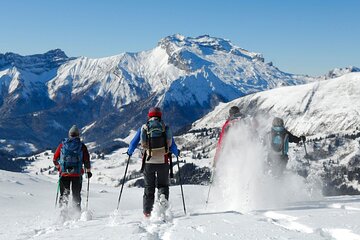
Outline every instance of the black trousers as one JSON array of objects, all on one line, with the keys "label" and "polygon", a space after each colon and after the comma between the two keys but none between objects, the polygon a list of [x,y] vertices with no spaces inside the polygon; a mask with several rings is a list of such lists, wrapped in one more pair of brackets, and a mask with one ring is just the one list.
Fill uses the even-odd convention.
[{"label": "black trousers", "polygon": [[61,177],[60,180],[60,197],[59,199],[60,207],[64,205],[68,205],[68,201],[70,193],[70,185],[71,187],[73,205],[77,210],[81,211],[81,197],[82,181],[82,177],[80,176],[78,177]]},{"label": "black trousers", "polygon": [[145,186],[143,198],[143,213],[149,213],[152,211],[154,202],[155,194],[155,188],[159,189],[158,190],[158,198],[162,194],[164,194],[166,199],[170,198],[169,197],[169,164],[148,164],[146,163],[144,167],[144,173],[143,171],[144,176]]}]

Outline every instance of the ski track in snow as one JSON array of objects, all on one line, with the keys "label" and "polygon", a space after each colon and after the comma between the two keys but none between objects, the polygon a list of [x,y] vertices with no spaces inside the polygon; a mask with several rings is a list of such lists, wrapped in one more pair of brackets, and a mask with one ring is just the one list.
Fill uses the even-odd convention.
[{"label": "ski track in snow", "polygon": [[[231,231],[225,235],[218,232],[218,229],[211,229],[211,224],[207,226],[210,222],[198,222],[197,217],[204,217],[212,219],[212,216],[220,217],[218,220],[228,228],[238,228],[237,223],[227,218],[229,214],[235,216],[243,216],[248,218],[252,218],[256,221],[261,222],[268,222],[274,225],[287,230],[297,232],[304,234],[314,234],[320,238],[317,239],[336,240],[359,240],[360,236],[348,229],[334,228],[312,228],[304,224],[297,222],[298,218],[293,216],[273,211],[267,211],[259,216],[256,214],[243,214],[232,211],[227,211],[223,212],[208,212],[192,213],[185,216],[180,214],[172,219],[165,222],[139,217],[139,214],[127,212],[128,213],[123,215],[101,216],[90,221],[72,220],[66,221],[62,224],[56,224],[46,228],[34,229],[31,233],[23,234],[23,237],[18,239],[62,239],[57,237],[56,233],[85,228],[98,227],[102,225],[106,227],[114,228],[114,232],[116,235],[116,228],[120,226],[131,230],[132,235],[132,239],[163,240],[176,239],[172,234],[177,227],[186,222],[189,224],[181,228],[195,235],[199,234],[201,235],[206,233],[212,237],[207,239],[238,239],[239,235]],[[114,239],[112,238],[100,237],[97,239]],[[263,238],[266,239],[283,239],[274,237],[275,238]],[[118,231],[120,237],[122,231]],[[192,239],[190,238],[178,238],[181,239]]]},{"label": "ski track in snow", "polygon": [[[171,214],[165,222],[159,221],[154,214],[152,219],[145,219],[142,214],[141,206],[143,189],[127,187],[118,212],[114,210],[119,189],[96,184],[91,185],[89,208],[92,213],[92,219],[82,218],[77,220],[71,219],[64,222],[59,221],[60,209],[54,210],[54,188],[57,184],[42,176],[33,176],[25,174],[6,173],[0,170],[0,210],[3,216],[0,220],[0,240],[23,240],[27,239],[42,240],[70,239],[74,240],[81,239],[93,240],[130,239],[168,240],[173,239],[251,239],[261,239],[268,240],[281,239],[316,240],[320,239],[329,240],[360,240],[360,228],[358,224],[360,217],[360,196],[347,196],[331,197],[314,201],[295,202],[289,205],[272,209],[256,210],[244,213],[231,210],[215,208],[215,203],[210,202],[205,210],[204,206],[207,187],[201,186],[184,186],[185,197],[189,214],[184,216],[179,186],[170,187],[170,196]],[[11,183],[5,179],[12,179]]]},{"label": "ski track in snow", "polygon": [[[297,218],[292,216],[279,213],[277,212],[269,211],[264,213],[265,218],[266,217],[267,221],[273,224],[281,227],[291,231],[295,231],[307,234],[313,233],[318,234],[324,239],[331,240],[360,240],[360,235],[353,233],[350,229],[330,228],[312,228],[304,224],[296,222]],[[358,209],[349,207],[348,209],[345,205],[340,205],[341,208],[345,209],[360,210]],[[338,203],[333,205],[338,206]]]},{"label": "ski track in snow", "polygon": [[313,100],[314,96],[319,88],[320,84],[320,81],[316,83],[313,88],[311,92],[310,92],[304,97],[303,102],[306,99],[309,94],[310,94],[309,98],[307,102],[303,111],[304,115],[307,112]]}]

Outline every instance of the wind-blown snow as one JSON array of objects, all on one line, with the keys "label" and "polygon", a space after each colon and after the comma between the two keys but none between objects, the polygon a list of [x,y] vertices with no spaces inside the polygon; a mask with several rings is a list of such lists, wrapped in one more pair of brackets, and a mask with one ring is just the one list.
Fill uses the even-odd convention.
[{"label": "wind-blown snow", "polygon": [[[314,184],[292,172],[285,172],[283,176],[276,176],[277,170],[269,168],[267,163],[268,145],[264,136],[267,136],[264,128],[259,126],[256,130],[251,125],[251,121],[243,121],[231,127],[226,134],[220,156],[216,163],[216,167],[214,170],[215,180],[213,193],[210,195],[220,208],[225,206],[225,210],[251,211],[255,209],[272,208],[277,208],[285,206],[292,202],[304,201],[308,201],[321,198],[321,189],[317,188]],[[262,126],[267,125],[264,119],[258,118],[257,124]]]}]

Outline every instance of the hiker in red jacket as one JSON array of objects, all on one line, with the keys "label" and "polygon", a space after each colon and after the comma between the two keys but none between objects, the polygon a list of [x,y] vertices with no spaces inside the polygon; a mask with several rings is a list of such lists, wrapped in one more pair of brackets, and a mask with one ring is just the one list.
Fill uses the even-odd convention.
[{"label": "hiker in red jacket", "polygon": [[83,165],[85,166],[85,170],[88,178],[92,177],[91,169],[89,153],[85,144],[81,142],[79,134],[79,129],[74,125],[69,131],[69,138],[65,138],[60,144],[57,149],[54,155],[53,162],[59,172],[60,178],[59,177],[60,185],[60,207],[64,204],[67,205],[70,192],[70,184],[72,192],[73,202],[75,208],[79,211],[81,211],[81,199],[82,177],[84,173]]},{"label": "hiker in red jacket", "polygon": [[219,139],[217,145],[216,151],[213,163],[214,168],[215,166],[220,154],[223,147],[223,140],[230,126],[235,123],[239,121],[243,116],[240,112],[240,111],[239,107],[235,106],[232,106],[229,110],[229,116],[222,128]]}]

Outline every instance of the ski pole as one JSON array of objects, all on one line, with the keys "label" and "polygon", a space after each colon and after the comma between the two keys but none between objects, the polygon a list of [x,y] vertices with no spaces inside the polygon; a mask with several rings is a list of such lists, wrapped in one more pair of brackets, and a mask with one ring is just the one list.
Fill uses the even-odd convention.
[{"label": "ski pole", "polygon": [[179,175],[179,179],[181,190],[183,205],[185,216],[186,214],[186,209],[184,196],[182,184],[181,172],[180,168],[179,159],[177,155],[177,162]]},{"label": "ski pole", "polygon": [[207,196],[206,203],[206,208],[207,206],[209,201],[210,193],[214,177],[215,173],[215,168],[213,168],[212,173],[210,179],[210,184]]},{"label": "ski pole", "polygon": [[61,175],[58,180],[58,183],[56,196],[55,205],[55,209],[57,207],[58,197],[60,189],[60,185]]},{"label": "ski pole", "polygon": [[309,156],[307,152],[306,143],[305,145],[305,141],[306,140],[302,139],[303,141],[305,152],[305,157],[307,160],[307,162],[310,166]]},{"label": "ski pole", "polygon": [[308,155],[306,147],[305,141],[306,140],[302,139],[303,141],[305,152],[305,156],[307,156]]},{"label": "ski pole", "polygon": [[125,171],[123,179],[121,188],[118,200],[117,209],[118,210],[119,208],[121,197],[124,185],[127,172],[129,163],[130,161],[131,156],[129,155],[127,162]]},{"label": "ski pole", "polygon": [[86,211],[88,211],[88,207],[89,193],[89,185],[90,179],[91,178],[87,177],[88,178],[87,191],[86,207]]}]

